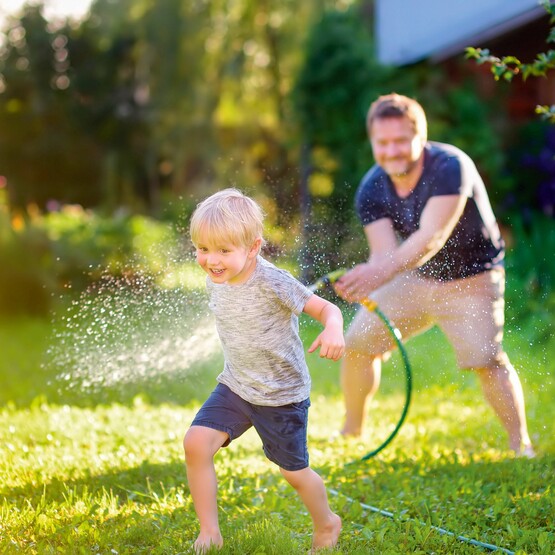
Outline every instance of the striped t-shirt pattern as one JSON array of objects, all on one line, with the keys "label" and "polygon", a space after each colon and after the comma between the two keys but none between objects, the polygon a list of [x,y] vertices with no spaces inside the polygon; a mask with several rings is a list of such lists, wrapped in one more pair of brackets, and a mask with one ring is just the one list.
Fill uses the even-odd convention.
[{"label": "striped t-shirt pattern", "polygon": [[258,255],[254,272],[245,283],[237,285],[215,284],[207,277],[207,289],[209,297],[209,306],[214,316],[225,359],[223,371],[217,379],[246,401],[256,405],[279,406],[302,401],[310,396],[311,381],[305,358],[304,347],[299,336],[298,317],[312,293],[288,272],[277,267]]}]

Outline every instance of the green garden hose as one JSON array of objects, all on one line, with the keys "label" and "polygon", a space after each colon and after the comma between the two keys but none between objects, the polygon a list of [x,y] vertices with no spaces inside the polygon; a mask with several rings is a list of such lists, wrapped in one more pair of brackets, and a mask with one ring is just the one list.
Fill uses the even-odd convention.
[{"label": "green garden hose", "polygon": [[[375,313],[383,322],[392,336],[399,350],[403,361],[405,372],[406,394],[404,405],[401,415],[394,429],[381,445],[365,454],[361,459],[346,464],[352,464],[370,459],[376,455],[389,445],[401,428],[407,415],[411,400],[412,392],[412,371],[406,350],[402,342],[402,337],[400,332],[380,309],[375,302],[370,299],[366,299],[361,302],[362,306],[368,310]],[[347,272],[344,268],[329,273],[317,280],[313,285],[309,286],[310,291],[315,292],[324,287],[331,285]]]},{"label": "green garden hose", "polygon": [[[392,432],[380,446],[369,452],[360,459],[345,464],[349,465],[368,460],[384,449],[395,437],[405,420],[411,400],[412,388],[412,372],[407,353],[402,343],[402,337],[399,331],[378,307],[376,303],[368,298],[360,303],[368,310],[377,314],[392,335],[401,354],[405,369],[406,383],[406,397],[402,413],[397,424]],[[499,551],[507,555],[515,555],[515,552],[492,544],[479,541],[457,534],[446,529],[413,519],[407,519],[421,524],[423,526],[427,526],[443,535],[451,536],[460,541],[491,551]],[[322,277],[308,288],[314,292],[337,281],[347,270],[337,270]],[[363,508],[391,518],[395,518],[394,513],[365,504],[359,504]],[[337,490],[329,489],[330,494],[337,496]],[[351,502],[355,502],[352,498],[346,497]]]}]

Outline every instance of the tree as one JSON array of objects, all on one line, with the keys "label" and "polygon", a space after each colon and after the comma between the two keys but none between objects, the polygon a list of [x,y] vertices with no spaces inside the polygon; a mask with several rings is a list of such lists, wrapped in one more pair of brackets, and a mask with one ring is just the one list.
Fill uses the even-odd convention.
[{"label": "tree", "polygon": [[305,59],[297,78],[292,94],[298,124],[304,144],[304,173],[308,191],[307,200],[310,204],[311,220],[306,231],[307,251],[313,253],[313,259],[304,261],[307,266],[318,268],[322,261],[319,253],[326,253],[327,262],[336,265],[345,263],[343,241],[352,235],[350,225],[353,219],[353,203],[354,191],[371,157],[364,122],[369,103],[381,92],[380,88],[390,71],[376,63],[370,34],[371,22],[362,16],[359,6],[346,11],[328,9],[311,30],[307,41]]},{"label": "tree", "polygon": [[80,200],[74,189],[77,182],[81,185],[84,198],[90,202],[97,199],[94,188],[98,153],[89,137],[83,134],[70,115],[66,76],[66,37],[61,30],[51,30],[42,15],[40,6],[28,6],[24,10],[20,19],[14,20],[8,30],[0,59],[0,73],[2,85],[0,97],[0,165],[2,173],[6,176],[12,208],[23,210],[31,202],[43,207],[51,198],[73,202]]},{"label": "tree", "polygon": [[293,0],[222,0],[186,2],[179,0],[95,0],[87,19],[76,25],[54,27],[43,19],[41,6],[28,6],[6,31],[7,40],[0,56],[0,120],[3,130],[0,140],[0,161],[9,181],[14,203],[22,207],[33,201],[43,207],[50,198],[110,209],[123,206],[157,212],[162,193],[188,198],[195,187],[219,187],[229,183],[251,190],[268,189],[280,210],[271,210],[286,224],[296,211],[296,163],[288,97],[292,75],[300,59],[300,45],[312,14],[321,10],[320,2],[313,0],[300,4]]},{"label": "tree", "polygon": [[[516,76],[520,76],[524,81],[530,77],[538,77],[545,76],[548,71],[555,68],[555,50],[550,49],[546,52],[537,54],[536,59],[529,63],[523,63],[517,57],[510,55],[499,57],[492,55],[488,49],[468,47],[466,53],[466,58],[476,60],[478,64],[482,64],[486,63],[491,64],[491,70],[496,80],[503,79],[510,82]],[[550,16],[551,29],[547,39],[548,43],[555,43],[555,5],[548,0],[543,0],[543,6]],[[536,113],[552,123],[555,123],[555,105],[549,106],[536,106]]]}]

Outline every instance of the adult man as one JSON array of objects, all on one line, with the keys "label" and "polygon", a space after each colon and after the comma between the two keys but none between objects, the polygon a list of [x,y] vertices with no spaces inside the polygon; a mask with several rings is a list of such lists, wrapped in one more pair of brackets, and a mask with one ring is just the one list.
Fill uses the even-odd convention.
[{"label": "adult man", "polygon": [[[358,265],[337,282],[336,289],[339,295],[350,302],[356,302],[370,295],[407,338],[438,324],[454,347],[459,367],[474,370],[479,377],[485,396],[508,433],[510,447],[516,454],[531,457],[535,454],[528,434],[521,382],[501,345],[504,320],[504,245],[482,180],[473,162],[465,153],[450,145],[428,142],[426,116],[419,102],[401,95],[391,94],[380,97],[371,105],[367,118],[367,129],[376,163],[363,178],[356,194],[356,208],[370,247],[369,261]],[[359,310],[349,330],[341,377],[346,406],[345,435],[359,435],[362,430],[370,399],[379,386],[382,359],[393,346],[392,338],[375,315],[365,310]]]}]

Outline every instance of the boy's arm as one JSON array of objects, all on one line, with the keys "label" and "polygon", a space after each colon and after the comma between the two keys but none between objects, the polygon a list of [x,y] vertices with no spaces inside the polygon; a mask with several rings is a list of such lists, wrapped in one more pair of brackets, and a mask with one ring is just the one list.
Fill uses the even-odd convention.
[{"label": "boy's arm", "polygon": [[339,308],[325,299],[313,294],[308,300],[303,310],[307,314],[318,321],[324,326],[324,330],[320,333],[308,350],[310,354],[320,347],[320,357],[338,360],[344,354],[345,346],[345,342],[343,332],[343,319],[342,314]]}]

